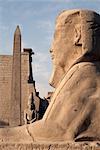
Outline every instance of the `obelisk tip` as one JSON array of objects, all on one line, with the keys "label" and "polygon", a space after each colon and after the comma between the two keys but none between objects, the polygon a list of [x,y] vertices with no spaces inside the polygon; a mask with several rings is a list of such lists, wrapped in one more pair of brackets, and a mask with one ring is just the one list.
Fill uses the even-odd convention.
[{"label": "obelisk tip", "polygon": [[21,35],[21,33],[19,25],[18,24],[15,31],[15,35]]}]

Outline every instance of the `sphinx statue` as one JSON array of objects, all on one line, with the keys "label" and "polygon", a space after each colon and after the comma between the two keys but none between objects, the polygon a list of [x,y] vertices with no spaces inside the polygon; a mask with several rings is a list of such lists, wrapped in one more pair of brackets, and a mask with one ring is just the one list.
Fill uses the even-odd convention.
[{"label": "sphinx statue", "polygon": [[25,124],[30,124],[36,121],[37,119],[37,112],[36,111],[34,101],[33,94],[32,92],[29,96],[28,103],[28,105],[27,109],[24,110],[24,118]]},{"label": "sphinx statue", "polygon": [[53,65],[53,69],[50,81],[50,83],[55,89],[54,93],[51,99],[51,102],[48,107],[44,115],[43,119],[42,119],[31,124],[19,127],[7,129],[0,129],[0,141],[16,141],[20,139],[19,141],[63,141],[100,141],[100,15],[95,12],[88,10],[67,10],[69,11],[64,11],[57,16],[54,38],[50,51],[52,57]]}]

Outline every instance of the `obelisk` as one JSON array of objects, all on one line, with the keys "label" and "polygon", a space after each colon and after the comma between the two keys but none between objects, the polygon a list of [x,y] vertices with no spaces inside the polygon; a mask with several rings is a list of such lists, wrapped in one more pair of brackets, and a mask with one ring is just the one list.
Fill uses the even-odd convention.
[{"label": "obelisk", "polygon": [[11,97],[11,107],[10,112],[11,110],[10,117],[10,126],[17,126],[21,125],[21,34],[19,26],[17,26],[17,27],[14,34],[13,52],[13,56],[12,69],[12,79],[11,83],[12,81]]}]

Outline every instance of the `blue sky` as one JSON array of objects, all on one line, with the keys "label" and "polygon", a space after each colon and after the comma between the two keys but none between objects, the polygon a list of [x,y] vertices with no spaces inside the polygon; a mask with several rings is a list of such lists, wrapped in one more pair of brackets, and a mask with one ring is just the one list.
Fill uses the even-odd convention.
[{"label": "blue sky", "polygon": [[40,93],[41,97],[46,96],[46,93],[51,90],[50,86],[49,86],[48,82],[52,68],[52,65],[49,52],[50,46],[52,42],[54,30],[55,22],[55,20],[58,14],[63,10],[80,8],[85,9],[91,9],[99,13],[100,13],[100,0],[0,0],[0,54],[12,54],[13,34],[17,25],[20,25],[22,36],[22,44],[24,48],[33,48],[35,54],[33,57],[33,68],[34,78],[36,81],[36,85],[37,89]]}]

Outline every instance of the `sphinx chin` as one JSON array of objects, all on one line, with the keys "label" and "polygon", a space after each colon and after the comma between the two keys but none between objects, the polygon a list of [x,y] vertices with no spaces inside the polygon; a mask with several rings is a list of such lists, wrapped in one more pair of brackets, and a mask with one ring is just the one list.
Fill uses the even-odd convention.
[{"label": "sphinx chin", "polygon": [[58,66],[55,65],[53,68],[53,70],[50,78],[49,83],[52,87],[57,88],[57,87],[61,81],[65,74],[65,72],[63,68],[59,65],[60,66],[56,65]]}]

